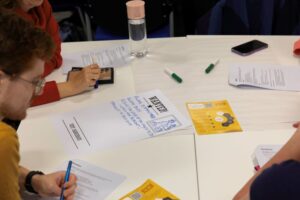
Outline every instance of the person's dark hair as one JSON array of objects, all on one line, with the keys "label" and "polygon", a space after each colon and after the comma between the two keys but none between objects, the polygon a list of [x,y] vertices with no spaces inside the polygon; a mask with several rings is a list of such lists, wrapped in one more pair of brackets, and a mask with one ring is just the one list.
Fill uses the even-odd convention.
[{"label": "person's dark hair", "polygon": [[34,25],[28,21],[27,21],[11,11],[4,9],[0,9],[0,70],[6,73],[11,74],[19,74],[27,70],[31,67],[32,62],[34,58],[39,58],[46,61],[51,58],[54,52],[55,47],[53,42],[50,36],[44,31],[39,28],[34,27]]},{"label": "person's dark hair", "polygon": [[11,9],[15,8],[19,6],[19,4],[17,0],[0,0],[0,8],[4,8]]}]

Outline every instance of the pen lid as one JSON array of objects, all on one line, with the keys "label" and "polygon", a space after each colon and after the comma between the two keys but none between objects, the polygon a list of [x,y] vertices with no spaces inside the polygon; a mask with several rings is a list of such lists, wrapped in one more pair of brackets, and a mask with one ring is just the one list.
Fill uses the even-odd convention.
[{"label": "pen lid", "polygon": [[129,19],[141,19],[145,18],[145,2],[141,0],[131,0],[126,3],[127,9],[128,20]]}]

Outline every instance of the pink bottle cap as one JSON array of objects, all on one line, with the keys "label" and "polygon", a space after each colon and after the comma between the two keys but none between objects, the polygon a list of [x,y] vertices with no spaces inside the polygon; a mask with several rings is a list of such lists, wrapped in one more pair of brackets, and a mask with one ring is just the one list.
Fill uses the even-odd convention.
[{"label": "pink bottle cap", "polygon": [[145,2],[141,0],[133,0],[131,1],[126,2],[127,10],[128,19],[141,19],[145,18]]}]

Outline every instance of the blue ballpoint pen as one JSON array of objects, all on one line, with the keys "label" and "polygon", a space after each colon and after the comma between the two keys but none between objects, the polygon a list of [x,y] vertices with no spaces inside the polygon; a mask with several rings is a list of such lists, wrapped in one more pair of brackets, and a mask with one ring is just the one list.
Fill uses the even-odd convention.
[{"label": "blue ballpoint pen", "polygon": [[[72,161],[69,161],[67,169],[64,180],[64,184],[69,181],[70,173],[71,173]],[[64,200],[64,195],[63,195],[65,187],[64,189],[64,187],[63,185],[60,197],[60,200]]]}]

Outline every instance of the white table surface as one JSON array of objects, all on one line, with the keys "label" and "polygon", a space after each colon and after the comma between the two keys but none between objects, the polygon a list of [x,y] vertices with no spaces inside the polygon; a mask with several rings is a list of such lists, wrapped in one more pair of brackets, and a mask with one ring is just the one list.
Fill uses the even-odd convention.
[{"label": "white table surface", "polygon": [[288,140],[295,130],[293,129],[288,129],[284,130],[276,130],[260,131],[214,135],[208,136],[200,136],[196,137],[197,164],[199,185],[200,197],[201,200],[230,200],[255,173],[254,167],[251,156],[258,145],[282,145]]},{"label": "white table surface", "polygon": [[[32,168],[49,171],[57,166],[64,160],[70,159],[64,150],[49,121],[48,117],[56,113],[60,113],[108,101],[130,95],[154,89],[160,89],[176,106],[185,116],[189,118],[185,105],[187,101],[207,101],[227,99],[236,115],[244,131],[240,133],[208,136],[197,136],[194,142],[193,127],[156,138],[142,141],[89,155],[82,158],[100,166],[123,174],[129,178],[108,199],[116,199],[138,186],[149,177],[182,199],[191,200],[198,199],[198,185],[200,189],[201,200],[229,199],[252,174],[252,164],[248,154],[253,152],[256,146],[262,143],[284,143],[293,131],[290,127],[293,122],[300,119],[300,94],[296,92],[289,92],[258,89],[240,89],[228,85],[228,68],[231,63],[277,64],[299,66],[299,59],[292,54],[293,43],[299,37],[261,36],[189,36],[186,38],[148,39],[149,55],[141,59],[136,59],[125,67],[116,69],[116,80],[115,84],[102,87],[98,90],[61,100],[61,101],[28,109],[28,119],[23,121],[18,131],[20,136],[22,164]],[[247,57],[242,57],[230,52],[231,47],[252,39],[258,39],[268,43],[269,48]],[[62,45],[63,54],[80,51],[91,48],[110,46],[116,44],[121,44],[128,41],[95,42],[67,43]],[[183,83],[179,84],[174,81],[163,72],[165,67],[170,68],[183,78]],[[57,70],[46,79],[60,81],[65,80],[61,70]],[[220,62],[210,74],[204,74],[205,68],[213,61],[219,58]],[[197,166],[196,168],[195,149],[197,153]],[[217,164],[226,165],[223,169]],[[283,134],[278,134],[278,130],[282,130]],[[232,144],[236,149],[229,148]],[[225,160],[232,160],[230,164]],[[232,166],[242,166],[237,168]],[[225,177],[220,180],[220,176]]]},{"label": "white table surface", "polygon": [[[241,89],[228,85],[228,69],[231,64],[241,63],[274,64],[290,65],[298,67],[300,59],[292,55],[293,43],[299,37],[281,37],[251,36],[200,36],[186,39],[164,39],[151,41],[149,45],[150,51],[149,56],[145,59],[141,59],[137,60],[131,65],[134,73],[135,85],[137,92],[159,88],[174,102],[180,111],[188,116],[185,104],[188,101],[207,101],[227,99],[241,124],[244,130],[264,130],[267,123],[269,129],[279,129],[289,128],[293,121],[300,119],[300,113],[296,108],[300,106],[300,92],[294,92],[276,91],[261,89]],[[268,43],[269,48],[247,57],[243,57],[232,53],[230,49],[234,46],[252,39],[259,39]],[[184,80],[182,84],[178,84],[163,73],[163,69],[167,66],[181,76]],[[220,57],[220,62],[210,74],[205,74],[204,71],[209,64]]]},{"label": "white table surface", "polygon": [[106,199],[109,200],[116,200],[134,189],[143,183],[147,179],[152,179],[163,187],[177,196],[181,199],[198,199],[198,193],[195,154],[194,147],[194,139],[192,135],[181,135],[169,137],[158,137],[144,140],[115,148],[80,156],[70,157],[65,153],[62,145],[55,133],[47,134],[43,132],[33,131],[33,132],[20,135],[21,147],[21,155],[22,159],[21,164],[32,169],[39,169],[47,172],[51,172],[59,166],[66,160],[73,159],[78,159],[83,160],[100,167],[123,175],[127,177],[125,181]]},{"label": "white table surface", "polygon": [[[39,169],[48,172],[55,170],[63,161],[75,158],[85,160],[96,165],[121,174],[127,177],[126,181],[106,199],[116,200],[142,184],[145,180],[150,178],[177,196],[183,199],[198,199],[197,177],[194,144],[194,137],[191,133],[187,135],[179,135],[171,137],[159,137],[147,140],[144,140],[126,145],[97,152],[86,155],[71,157],[65,152],[63,145],[55,131],[49,118],[54,114],[66,112],[71,110],[105,102],[126,96],[135,94],[135,86],[131,65],[115,69],[115,83],[111,85],[100,86],[99,89],[73,97],[62,99],[61,101],[36,107],[30,108],[28,112],[28,117],[21,124],[18,131],[21,148],[21,164],[32,169]],[[83,43],[63,44],[63,52],[71,52],[75,49],[80,50],[106,45],[112,45],[117,42],[96,42],[92,43]],[[61,68],[49,76],[46,80],[52,80],[63,81],[66,77],[62,75]]]}]

